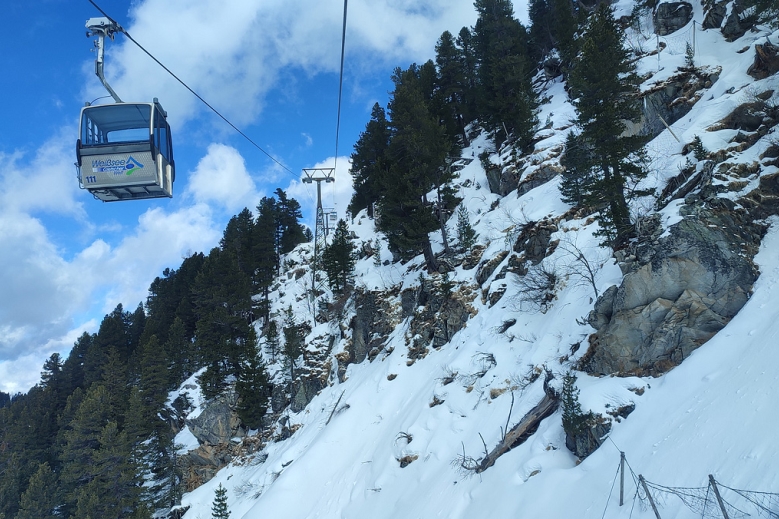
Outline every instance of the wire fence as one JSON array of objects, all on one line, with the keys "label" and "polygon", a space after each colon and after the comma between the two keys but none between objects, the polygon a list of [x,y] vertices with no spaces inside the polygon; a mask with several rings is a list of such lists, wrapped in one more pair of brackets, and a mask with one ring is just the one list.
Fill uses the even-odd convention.
[{"label": "wire fence", "polygon": [[[708,486],[690,487],[681,487],[669,486],[648,480],[633,470],[626,458],[624,452],[620,451],[621,459],[617,473],[620,477],[620,506],[623,506],[624,484],[626,474],[632,479],[635,487],[630,515],[632,517],[637,501],[641,510],[645,511],[651,508],[657,519],[662,519],[662,509],[676,499],[697,516],[703,519],[739,519],[749,517],[763,517],[771,519],[779,519],[779,493],[739,489],[731,487],[717,480],[710,474]],[[612,496],[617,477],[615,476],[603,513],[605,519]]]}]

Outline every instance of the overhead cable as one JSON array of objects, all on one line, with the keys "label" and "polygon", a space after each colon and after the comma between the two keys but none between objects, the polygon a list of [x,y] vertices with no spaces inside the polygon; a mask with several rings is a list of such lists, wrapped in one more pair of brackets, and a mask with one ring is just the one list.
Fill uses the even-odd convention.
[{"label": "overhead cable", "polygon": [[[130,35],[125,29],[96,4],[94,0],[88,0],[91,4],[107,18],[118,26],[120,31],[131,41],[196,97],[224,121],[256,148],[285,170],[291,174],[297,176],[294,172],[265,150],[241,130],[230,121],[215,108],[177,76],[153,55],[134,39]],[[342,68],[343,66],[343,57],[342,59]]]}]

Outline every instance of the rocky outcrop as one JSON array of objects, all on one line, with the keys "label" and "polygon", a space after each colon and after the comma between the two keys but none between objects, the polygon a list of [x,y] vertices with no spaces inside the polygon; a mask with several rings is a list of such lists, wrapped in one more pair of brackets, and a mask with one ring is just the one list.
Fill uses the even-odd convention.
[{"label": "rocky outcrop", "polygon": [[544,165],[539,168],[520,182],[517,187],[517,196],[520,197],[526,193],[550,181],[562,171],[561,167],[557,165]]},{"label": "rocky outcrop", "polygon": [[653,17],[653,21],[655,33],[660,36],[665,36],[674,32],[687,25],[692,18],[692,4],[682,1],[680,2],[667,2],[659,3],[656,8]]},{"label": "rocky outcrop", "polygon": [[587,426],[575,434],[566,433],[565,443],[567,448],[581,460],[583,460],[595,451],[601,445],[611,428],[611,421],[600,416],[595,416]]},{"label": "rocky outcrop", "polygon": [[753,63],[746,72],[755,79],[758,80],[764,79],[779,72],[779,47],[768,42],[764,44],[755,44],[755,59]]},{"label": "rocky outcrop", "polygon": [[431,279],[426,279],[417,292],[417,306],[410,324],[406,342],[409,348],[408,358],[410,362],[425,356],[429,346],[439,348],[450,341],[454,335],[464,327],[470,317],[475,314],[475,309],[469,304],[475,298],[475,294],[469,286],[462,286],[448,294]]},{"label": "rocky outcrop", "polygon": [[235,391],[229,391],[217,397],[207,405],[197,417],[186,420],[186,425],[201,445],[178,458],[178,465],[182,472],[184,484],[187,491],[193,490],[211,479],[217,471],[228,464],[234,456],[234,449],[236,445],[232,440],[237,437],[243,437],[246,432],[234,410],[237,399]]},{"label": "rocky outcrop", "polygon": [[646,109],[644,116],[631,133],[652,136],[656,136],[665,129],[664,121],[670,126],[690,111],[694,105],[702,96],[704,89],[709,88],[719,79],[721,68],[702,68],[694,67],[682,69],[675,75],[661,82],[654,85],[643,94]]},{"label": "rocky outcrop", "polygon": [[599,299],[588,321],[598,331],[591,339],[591,348],[582,360],[582,367],[592,374],[625,373],[654,374],[666,371],[681,361],[725,326],[747,301],[758,272],[752,260],[764,232],[764,226],[755,223],[746,211],[738,209],[735,203],[725,199],[712,199],[687,206],[682,209],[683,220],[670,229],[667,236],[659,239],[647,249],[648,258],[634,257],[631,265],[622,265],[627,272],[620,286],[606,291]]},{"label": "rocky outcrop", "polygon": [[246,435],[242,426],[237,414],[234,410],[237,402],[237,396],[235,392],[229,391],[217,397],[207,405],[197,417],[186,420],[186,424],[200,444],[215,445],[228,442],[232,438]]},{"label": "rocky outcrop", "polygon": [[721,0],[711,4],[705,12],[704,19],[701,25],[703,29],[721,29],[722,34],[728,41],[732,41],[741,37],[753,26],[753,22],[750,18],[743,15],[745,8],[744,2],[740,1]]},{"label": "rocky outcrop", "polygon": [[538,221],[532,221],[524,225],[515,242],[513,248],[515,252],[520,253],[525,261],[530,261],[533,265],[537,265],[547,256],[553,252],[557,244],[551,242],[551,235],[558,230],[557,224],[551,220],[545,219]]},{"label": "rocky outcrop", "polygon": [[503,168],[493,164],[485,170],[491,192],[503,196],[505,196],[516,189],[519,183],[521,174],[516,167],[512,166]]},{"label": "rocky outcrop", "polygon": [[372,351],[380,351],[384,346],[385,341],[397,324],[397,311],[386,298],[375,292],[356,290],[354,297],[355,315],[351,322],[352,340],[348,348],[350,354],[348,363],[359,363],[366,359]]}]

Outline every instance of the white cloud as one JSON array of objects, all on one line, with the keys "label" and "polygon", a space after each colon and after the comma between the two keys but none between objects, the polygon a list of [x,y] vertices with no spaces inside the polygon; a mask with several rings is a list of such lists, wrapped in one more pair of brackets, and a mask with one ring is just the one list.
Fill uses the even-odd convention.
[{"label": "white cloud", "polygon": [[[244,0],[147,0],[132,7],[126,27],[130,35],[186,83],[239,126],[255,121],[262,110],[265,95],[293,72],[301,71],[308,75],[339,71],[343,9],[341,2],[318,2],[314,0],[267,0],[260,2]],[[349,5],[346,48],[347,75],[388,69],[434,58],[434,45],[445,29],[456,34],[461,27],[475,24],[476,14],[471,0],[429,0],[422,4],[417,0],[368,0]],[[159,97],[175,125],[181,125],[205,107],[150,58],[122,35],[107,44],[106,77],[124,100],[148,100]],[[87,98],[105,95],[98,82],[90,78]]]},{"label": "white cloud", "polygon": [[4,212],[22,212],[39,211],[83,217],[85,213],[82,204],[76,200],[79,191],[75,165],[74,129],[68,127],[55,137],[46,141],[31,157],[19,151],[9,154],[0,153],[0,209]]},{"label": "white cloud", "polygon": [[244,207],[255,208],[260,198],[254,181],[246,168],[244,159],[236,149],[222,144],[211,144],[208,148],[207,155],[200,160],[194,172],[188,175],[189,181],[184,194],[192,197],[197,203],[215,203],[232,213],[236,213]]}]

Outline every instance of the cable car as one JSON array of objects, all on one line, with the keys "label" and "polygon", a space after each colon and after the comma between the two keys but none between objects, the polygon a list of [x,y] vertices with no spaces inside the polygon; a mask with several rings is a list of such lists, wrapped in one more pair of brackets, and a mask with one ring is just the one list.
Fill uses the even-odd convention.
[{"label": "cable car", "polygon": [[172,190],[175,179],[175,167],[170,128],[166,119],[166,113],[155,97],[153,103],[119,103],[103,105],[87,106],[81,109],[80,136],[77,142],[77,156],[78,176],[80,187],[87,190],[102,201],[115,201],[154,198],[172,197]]},{"label": "cable car", "polygon": [[115,201],[170,197],[175,179],[175,166],[170,128],[166,120],[167,114],[156,98],[150,103],[124,103],[106,81],[103,71],[104,40],[106,36],[113,40],[115,32],[125,32],[118,23],[105,18],[89,18],[86,24],[88,31],[87,36],[97,36],[96,47],[95,73],[114,100],[114,104],[94,105],[88,103],[82,108],[80,116],[80,133],[76,146],[79,187],[88,191],[101,201]]}]

